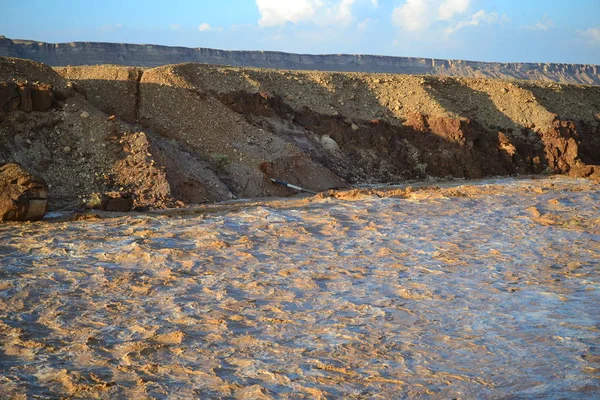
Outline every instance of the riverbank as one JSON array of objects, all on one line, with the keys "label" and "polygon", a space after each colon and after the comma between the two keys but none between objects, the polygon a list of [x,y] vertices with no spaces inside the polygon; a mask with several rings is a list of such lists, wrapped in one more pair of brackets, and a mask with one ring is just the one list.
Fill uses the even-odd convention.
[{"label": "riverbank", "polygon": [[220,202],[233,199],[291,195],[295,192],[270,182],[272,177],[318,192],[359,185],[447,178],[474,179],[485,177],[556,173],[594,178],[600,176],[600,87],[515,81],[378,74],[310,72],[223,67],[195,64],[182,64],[149,69],[114,66],[68,67],[53,69],[31,61],[0,58],[0,162],[17,162],[49,184],[50,210],[95,208],[105,195],[132,197],[137,210]]}]

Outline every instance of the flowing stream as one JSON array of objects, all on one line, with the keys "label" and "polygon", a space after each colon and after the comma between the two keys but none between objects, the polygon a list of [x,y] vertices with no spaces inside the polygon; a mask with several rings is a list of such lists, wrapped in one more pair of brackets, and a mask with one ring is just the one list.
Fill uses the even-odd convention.
[{"label": "flowing stream", "polygon": [[112,218],[77,221],[48,220],[36,223],[0,225],[0,398],[135,398],[178,399],[203,398],[548,398],[590,399],[600,392],[600,190],[589,181],[562,178],[481,181],[419,191],[408,197],[364,196],[283,201],[188,215],[134,214]]}]

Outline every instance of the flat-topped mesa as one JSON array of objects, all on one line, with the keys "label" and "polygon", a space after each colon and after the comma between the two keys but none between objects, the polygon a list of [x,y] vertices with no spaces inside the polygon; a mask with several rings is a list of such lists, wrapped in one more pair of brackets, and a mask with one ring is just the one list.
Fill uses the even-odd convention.
[{"label": "flat-topped mesa", "polygon": [[29,59],[53,66],[111,64],[144,67],[154,67],[164,65],[191,62],[247,67],[350,72],[366,72],[404,74],[427,74],[443,76],[482,77],[560,82],[595,85],[600,85],[600,72],[597,65],[546,63],[493,63],[472,61],[366,55],[333,54],[321,55],[297,54],[268,51],[232,51],[204,48],[192,48],[155,45],[92,42],[50,43],[0,37],[0,56],[15,57]]}]

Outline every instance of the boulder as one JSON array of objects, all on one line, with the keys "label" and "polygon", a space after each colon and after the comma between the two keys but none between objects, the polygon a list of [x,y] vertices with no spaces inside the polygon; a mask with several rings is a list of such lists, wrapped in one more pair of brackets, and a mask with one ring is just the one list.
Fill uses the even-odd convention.
[{"label": "boulder", "polygon": [[128,212],[132,210],[134,206],[134,199],[130,194],[114,192],[103,194],[100,208],[101,210],[113,212]]},{"label": "boulder", "polygon": [[321,137],[320,142],[324,149],[331,153],[338,154],[340,154],[340,150],[339,146],[336,141],[331,138],[329,134],[326,134]]},{"label": "boulder", "polygon": [[0,164],[0,221],[34,221],[42,219],[46,213],[47,207],[48,186],[45,181],[32,175],[16,163]]},{"label": "boulder", "polygon": [[18,90],[16,84],[3,82],[0,85],[0,112],[9,112],[17,110],[19,106],[20,102],[20,98]]},{"label": "boulder", "polygon": [[51,108],[55,98],[52,86],[47,84],[41,84],[35,85],[30,89],[30,94],[32,111],[46,111]]},{"label": "boulder", "polygon": [[0,85],[0,112],[11,112],[19,110],[27,112],[36,111],[46,111],[51,108],[54,100],[54,94],[52,86],[47,84],[16,83],[10,82],[2,82]]}]

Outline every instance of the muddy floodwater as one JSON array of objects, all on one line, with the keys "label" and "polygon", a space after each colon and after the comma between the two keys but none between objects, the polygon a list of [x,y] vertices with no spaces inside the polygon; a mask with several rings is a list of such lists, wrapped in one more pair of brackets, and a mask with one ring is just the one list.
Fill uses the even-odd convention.
[{"label": "muddy floodwater", "polygon": [[400,195],[360,193],[221,208],[185,215],[135,214],[106,219],[0,225],[0,398],[96,398],[179,399],[202,398],[552,398],[591,399],[600,393],[600,190],[590,181],[560,178],[453,183]]}]

